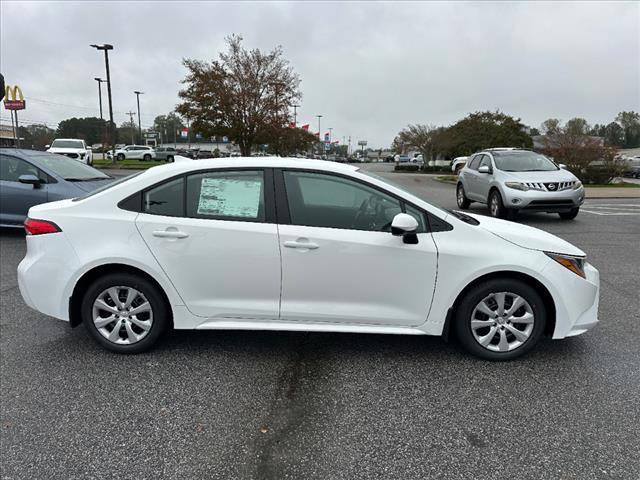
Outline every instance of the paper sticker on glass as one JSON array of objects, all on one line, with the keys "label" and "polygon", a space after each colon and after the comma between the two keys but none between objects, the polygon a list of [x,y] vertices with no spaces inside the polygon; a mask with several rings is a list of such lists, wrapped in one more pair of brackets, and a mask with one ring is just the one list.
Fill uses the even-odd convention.
[{"label": "paper sticker on glass", "polygon": [[197,215],[203,215],[221,217],[252,218],[258,218],[262,187],[262,176],[252,172],[249,176],[240,174],[215,177],[201,178],[200,193],[197,211]]}]

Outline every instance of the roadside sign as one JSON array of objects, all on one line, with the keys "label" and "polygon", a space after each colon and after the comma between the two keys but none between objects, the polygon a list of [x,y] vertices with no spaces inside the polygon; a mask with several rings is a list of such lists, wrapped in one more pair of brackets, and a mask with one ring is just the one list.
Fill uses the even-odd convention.
[{"label": "roadside sign", "polygon": [[10,110],[24,110],[26,107],[26,102],[24,98],[23,94],[19,86],[12,86],[7,85],[5,89],[5,96],[4,103],[5,109]]},{"label": "roadside sign", "polygon": [[366,146],[368,142],[365,140],[362,140],[358,141],[358,146]]}]

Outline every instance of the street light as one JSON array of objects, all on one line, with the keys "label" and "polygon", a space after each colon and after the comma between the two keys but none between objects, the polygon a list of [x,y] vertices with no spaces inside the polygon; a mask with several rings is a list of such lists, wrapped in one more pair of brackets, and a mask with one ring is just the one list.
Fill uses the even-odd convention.
[{"label": "street light", "polygon": [[297,108],[298,108],[301,106],[296,104],[297,105],[292,105],[292,106],[294,110],[294,127],[298,128],[297,127]]},{"label": "street light", "polygon": [[[316,115],[316,116],[318,119],[318,139],[320,143],[321,141],[321,119],[323,115]],[[320,151],[320,154],[322,154],[322,151]]]},{"label": "street light", "polygon": [[113,118],[112,99],[111,86],[109,65],[108,52],[109,50],[113,50],[113,46],[109,44],[92,44],[91,47],[100,50],[104,51],[105,57],[106,78],[108,98],[109,110],[110,123],[109,124],[109,135],[111,143],[112,151],[112,161],[115,165],[116,160],[115,153],[115,135],[113,129]]},{"label": "street light", "polygon": [[98,77],[95,77],[94,80],[96,80],[98,83],[99,103],[100,119],[103,120],[102,97],[101,94],[101,83],[106,83],[106,80],[104,80]]},{"label": "street light", "polygon": [[137,100],[138,119],[139,129],[139,138],[141,144],[142,142],[141,126],[140,113],[140,105],[139,96],[145,92],[137,91],[132,92],[136,94]]}]

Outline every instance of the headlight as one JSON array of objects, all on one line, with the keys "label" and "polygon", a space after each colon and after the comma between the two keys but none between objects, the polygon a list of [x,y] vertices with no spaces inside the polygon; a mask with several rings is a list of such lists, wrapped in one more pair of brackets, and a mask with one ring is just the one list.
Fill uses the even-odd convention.
[{"label": "headlight", "polygon": [[560,264],[569,270],[583,278],[585,278],[584,265],[585,261],[585,257],[579,257],[548,252],[545,252],[546,255]]},{"label": "headlight", "polygon": [[505,185],[510,188],[523,191],[528,191],[529,187],[525,184],[518,182],[505,182]]},{"label": "headlight", "polygon": [[573,190],[577,190],[583,186],[582,182],[578,180],[574,183],[573,187]]}]

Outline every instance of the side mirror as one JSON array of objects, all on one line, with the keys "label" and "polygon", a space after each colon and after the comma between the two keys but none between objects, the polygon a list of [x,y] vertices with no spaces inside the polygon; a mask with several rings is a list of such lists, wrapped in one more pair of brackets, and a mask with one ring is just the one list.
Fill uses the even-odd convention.
[{"label": "side mirror", "polygon": [[487,165],[483,165],[478,168],[478,172],[484,174],[488,174],[492,173],[492,172],[491,168]]},{"label": "side mirror", "polygon": [[50,144],[46,144],[45,147],[45,149],[49,149],[50,148]]},{"label": "side mirror", "polygon": [[36,176],[32,174],[24,174],[19,176],[18,180],[20,183],[33,185],[34,188],[40,188],[41,180]]},{"label": "side mirror", "polygon": [[567,169],[567,165],[565,164],[561,164],[563,163],[559,164],[558,163],[558,167],[561,169]]},{"label": "side mirror", "polygon": [[87,146],[86,149],[86,150],[91,151],[92,149],[92,147],[91,146]]},{"label": "side mirror", "polygon": [[405,213],[399,213],[393,218],[391,226],[391,233],[395,236],[403,236],[403,242],[409,244],[418,244],[418,238],[415,232],[419,225],[415,218]]}]

